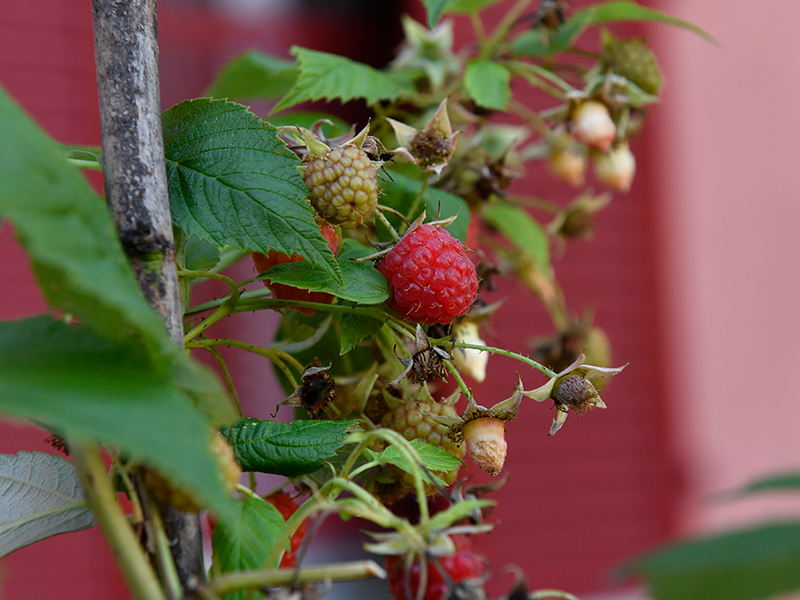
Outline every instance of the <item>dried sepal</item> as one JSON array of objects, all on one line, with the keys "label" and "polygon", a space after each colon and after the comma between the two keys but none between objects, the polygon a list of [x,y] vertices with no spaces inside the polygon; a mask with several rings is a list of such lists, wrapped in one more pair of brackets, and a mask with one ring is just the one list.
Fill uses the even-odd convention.
[{"label": "dried sepal", "polygon": [[550,430],[549,435],[554,435],[563,425],[570,409],[579,414],[595,408],[606,408],[605,404],[590,380],[608,377],[615,375],[622,371],[626,365],[618,368],[610,368],[583,364],[585,357],[582,353],[574,363],[553,377],[544,385],[534,390],[522,391],[523,395],[540,402],[549,399],[554,400],[557,413]]},{"label": "dried sepal", "polygon": [[440,104],[436,112],[422,129],[417,129],[394,119],[387,119],[394,130],[399,145],[393,152],[400,154],[416,165],[424,169],[434,171],[438,177],[448,164],[453,154],[460,131],[453,132],[447,110],[447,97]]},{"label": "dried sepal", "polygon": [[335,384],[327,372],[332,366],[323,367],[317,357],[305,368],[301,378],[301,385],[288,397],[278,404],[278,408],[282,406],[301,407],[307,411],[311,419],[324,419],[326,409],[335,397]]}]

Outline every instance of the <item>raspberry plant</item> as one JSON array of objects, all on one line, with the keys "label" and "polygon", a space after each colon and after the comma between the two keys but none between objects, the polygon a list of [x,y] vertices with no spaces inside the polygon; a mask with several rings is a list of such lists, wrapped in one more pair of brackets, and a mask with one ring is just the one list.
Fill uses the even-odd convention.
[{"label": "raspberry plant", "polygon": [[[604,379],[622,371],[610,366],[603,331],[572,315],[553,275],[548,247],[591,235],[592,215],[610,201],[586,191],[567,207],[539,200],[533,204],[557,217],[547,226],[525,208],[534,200],[506,192],[527,161],[546,160],[555,176],[580,186],[589,159],[611,189],[628,190],[636,167],[627,140],[641,130],[646,105],[656,102],[662,76],[644,40],[618,40],[604,28],[615,21],[646,20],[695,27],[631,2],[603,2],[569,13],[561,2],[517,0],[491,32],[484,31],[481,13],[493,0],[425,1],[427,25],[404,19],[405,44],[394,62],[382,71],[324,52],[292,47],[293,62],[247,52],[225,67],[206,98],[183,101],[162,114],[163,138],[141,142],[154,153],[117,156],[128,147],[115,127],[126,125],[105,102],[124,102],[152,89],[116,81],[113,39],[137,30],[137,2],[120,13],[95,0],[101,82],[104,149],[60,146],[44,135],[6,94],[0,94],[0,117],[7,126],[0,144],[0,212],[14,227],[53,310],[47,315],[0,324],[0,412],[45,427],[74,460],[38,453],[3,456],[0,477],[18,481],[1,514],[0,554],[46,537],[100,523],[136,600],[190,597],[310,597],[320,582],[387,575],[375,561],[306,567],[303,550],[327,515],[357,516],[377,526],[364,548],[385,558],[396,598],[483,597],[488,564],[471,552],[472,537],[494,528],[486,514],[493,485],[470,487],[458,476],[465,453],[490,475],[501,474],[507,450],[504,431],[531,402],[552,401],[557,409],[550,435],[562,428],[568,413],[606,407],[598,392]],[[484,344],[479,335],[498,307],[483,300],[491,276],[516,277],[543,302],[564,345],[539,347],[540,361]],[[220,346],[235,346],[258,354],[274,366],[286,388],[286,398],[274,404],[297,410],[293,421],[256,420],[242,413]],[[488,408],[473,396],[468,380],[483,381],[489,354],[518,361],[543,373],[549,382],[533,390],[525,380],[493,382],[511,396]],[[280,310],[284,318],[275,342],[258,347],[214,336],[214,324],[243,311]],[[373,117],[360,131],[335,119],[313,121],[288,109],[317,100],[365,100]],[[214,520],[212,572],[205,574],[196,544],[197,510],[209,511]],[[264,119],[226,98],[256,80],[261,100],[278,102]],[[570,55],[585,29],[603,27],[603,46],[566,65],[554,57]],[[443,14],[470,14],[476,43],[456,52],[451,23]],[[115,223],[75,167],[103,170]],[[550,108],[537,112],[515,99],[511,83],[529,83],[541,90]],[[192,286],[214,278],[230,287],[218,300],[192,305]],[[282,491],[257,489],[255,477],[229,490],[239,471],[286,476]],[[238,282],[222,271],[251,252],[261,274]],[[182,345],[218,360],[222,381],[181,350]],[[413,520],[393,513],[391,503],[410,493],[419,512]],[[169,211],[155,218],[159,205],[157,186],[168,187]],[[431,515],[430,494],[444,495],[450,507]],[[457,392],[443,399],[439,382],[451,377]],[[125,515],[115,493],[127,495],[132,513]],[[546,596],[571,598],[567,592],[548,590]],[[501,125],[494,117],[506,114],[515,122]],[[513,593],[528,595],[523,582]],[[140,199],[127,206],[118,197]]]}]

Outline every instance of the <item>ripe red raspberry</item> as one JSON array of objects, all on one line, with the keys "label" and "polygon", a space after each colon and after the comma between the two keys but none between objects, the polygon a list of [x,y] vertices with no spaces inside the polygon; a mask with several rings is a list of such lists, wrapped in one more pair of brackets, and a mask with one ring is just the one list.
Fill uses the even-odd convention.
[{"label": "ripe red raspberry", "polygon": [[[307,532],[307,524],[304,520],[290,540],[290,551],[286,552],[282,558],[279,568],[291,568],[296,565],[297,553],[304,538]],[[264,498],[271,503],[281,514],[284,520],[288,520],[298,508],[297,504],[284,491],[278,491]]]},{"label": "ripe red raspberry", "polygon": [[365,152],[355,145],[346,145],[332,149],[324,155],[310,160],[305,167],[304,180],[311,193],[311,202],[320,217],[329,223],[339,225],[344,229],[352,229],[362,224],[373,212],[377,204],[378,191],[377,178],[377,170]]},{"label": "ripe red raspberry", "polygon": [[[480,580],[486,575],[488,560],[472,548],[471,541],[468,536],[452,535],[456,548],[455,555],[438,558],[439,565],[447,574],[454,584],[460,584],[468,580]],[[412,597],[408,596],[405,583],[406,574],[405,556],[386,556],[386,567],[390,589],[395,600],[413,600],[416,596],[420,580],[420,566],[418,561],[413,564],[409,576],[409,589]],[[450,586],[436,567],[431,559],[427,562],[427,579],[424,600],[440,600],[458,596],[450,595]],[[481,585],[478,581],[473,585]]]},{"label": "ripe red raspberry", "polygon": [[389,306],[403,316],[417,322],[428,324],[440,323],[445,324],[466,313],[477,297],[478,281],[475,267],[466,254],[463,245],[442,228],[428,224],[418,227],[404,236],[376,267],[388,279],[393,298]]},{"label": "ripe red raspberry", "polygon": [[[270,289],[274,297],[280,299],[305,301],[328,304],[332,302],[334,297],[329,294],[321,292],[315,292],[273,282],[265,278],[264,285]],[[283,253],[271,249],[267,255],[255,252],[252,255],[255,266],[259,273],[263,272],[276,265],[306,260],[294,254],[290,257]],[[335,255],[339,249],[339,244],[335,229],[329,225],[323,225],[320,232],[328,242],[328,246]],[[303,307],[293,307],[304,315],[314,314],[314,309]]]}]

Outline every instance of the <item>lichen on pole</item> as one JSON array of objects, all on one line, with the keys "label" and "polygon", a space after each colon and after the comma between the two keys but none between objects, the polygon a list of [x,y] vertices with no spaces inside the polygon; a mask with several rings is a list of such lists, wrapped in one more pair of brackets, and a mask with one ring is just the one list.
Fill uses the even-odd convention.
[{"label": "lichen on pole", "polygon": [[[121,242],[134,270],[141,290],[151,305],[162,317],[170,336],[177,345],[183,346],[182,320],[163,143],[159,81],[156,0],[92,0],[94,39],[102,139],[102,159],[107,203],[119,230]],[[202,553],[202,540],[198,517],[164,507],[162,515],[181,583],[191,585],[205,578]]]}]

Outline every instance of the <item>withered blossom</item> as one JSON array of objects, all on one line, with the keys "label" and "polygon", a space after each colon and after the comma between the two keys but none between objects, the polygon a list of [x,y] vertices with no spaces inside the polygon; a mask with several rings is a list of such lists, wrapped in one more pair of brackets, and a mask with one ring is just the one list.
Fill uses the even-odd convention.
[{"label": "withered blossom", "polygon": [[434,171],[438,177],[448,164],[453,154],[460,131],[453,132],[447,110],[447,97],[440,104],[436,112],[421,130],[391,118],[387,119],[395,132],[399,146],[392,151],[403,156],[416,165],[424,169]]},{"label": "withered blossom", "polygon": [[592,383],[592,379],[603,378],[615,375],[622,371],[625,366],[617,368],[601,367],[583,364],[585,357],[582,353],[574,363],[553,377],[544,385],[534,390],[520,392],[525,396],[540,402],[549,399],[554,400],[557,414],[550,429],[549,435],[554,435],[563,425],[568,415],[570,409],[577,414],[581,414],[596,407],[605,409],[606,405]]}]

